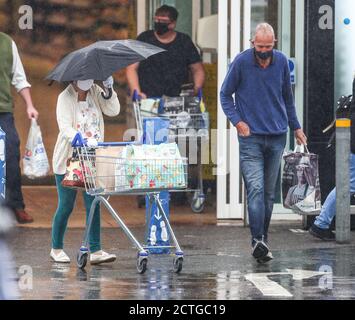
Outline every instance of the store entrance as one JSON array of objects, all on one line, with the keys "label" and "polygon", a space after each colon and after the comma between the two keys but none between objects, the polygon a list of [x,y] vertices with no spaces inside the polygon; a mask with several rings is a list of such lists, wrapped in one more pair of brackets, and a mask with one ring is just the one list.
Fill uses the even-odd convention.
[{"label": "store entrance", "polygon": [[[302,10],[303,6],[303,1],[289,0],[251,0],[251,11],[250,28],[252,33],[259,22],[265,21],[272,25],[275,31],[277,41],[276,48],[284,53],[290,59],[290,67],[292,74],[292,80],[298,118],[302,125],[303,119],[303,83],[302,79],[303,75],[303,44],[303,33],[304,23],[301,19],[304,15]],[[274,213],[279,214],[290,214],[291,212],[283,207],[282,203],[281,186],[281,167],[278,185]],[[285,151],[294,150],[295,146],[294,134],[290,130]]]},{"label": "store entrance", "polygon": [[[292,61],[293,71],[293,85],[297,114],[301,124],[303,120],[303,92],[304,48],[304,0],[220,0],[218,13],[219,17],[218,81],[220,87],[228,70],[229,63],[241,52],[251,47],[251,41],[255,28],[259,23],[267,22],[274,27],[277,39],[276,49],[281,50]],[[218,147],[217,154],[219,159],[225,159],[219,167],[217,189],[217,215],[219,219],[247,219],[245,189],[243,183],[239,166],[239,146],[236,132],[230,126],[219,105],[218,120]],[[279,179],[274,219],[299,219],[299,217],[284,209],[281,200],[281,179]],[[286,150],[293,150],[295,145],[293,132],[289,132],[287,142]]]}]

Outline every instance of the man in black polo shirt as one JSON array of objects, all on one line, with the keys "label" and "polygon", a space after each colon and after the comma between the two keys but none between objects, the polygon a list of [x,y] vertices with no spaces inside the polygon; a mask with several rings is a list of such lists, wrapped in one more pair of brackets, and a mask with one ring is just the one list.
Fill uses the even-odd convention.
[{"label": "man in black polo shirt", "polygon": [[[192,77],[195,96],[201,88],[202,89],[205,78],[205,74],[200,55],[197,50],[190,37],[183,33],[175,31],[178,15],[178,11],[173,7],[164,5],[156,10],[154,18],[154,30],[149,30],[142,33],[137,37],[137,40],[151,44],[166,50],[145,60],[127,67],[126,74],[131,96],[135,90],[141,98],[145,99],[149,97],[155,98],[159,98],[163,96],[175,97],[180,95],[182,85],[189,82],[190,71]],[[148,244],[153,245],[170,245],[165,240],[163,229],[166,229],[163,221],[152,223],[149,232]],[[162,193],[160,200],[169,199],[169,195]],[[155,237],[161,232],[161,241]]]},{"label": "man in black polo shirt", "polygon": [[135,89],[142,98],[168,96],[179,96],[181,91],[181,86],[187,82],[189,78],[189,71],[191,71],[194,85],[194,90],[196,94],[202,88],[205,78],[204,70],[199,53],[188,35],[175,31],[178,15],[178,11],[173,7],[165,5],[157,9],[154,18],[154,30],[149,30],[142,33],[138,36],[137,40],[152,44],[167,50],[151,57],[146,60],[127,67],[127,78],[131,93],[131,95]]}]

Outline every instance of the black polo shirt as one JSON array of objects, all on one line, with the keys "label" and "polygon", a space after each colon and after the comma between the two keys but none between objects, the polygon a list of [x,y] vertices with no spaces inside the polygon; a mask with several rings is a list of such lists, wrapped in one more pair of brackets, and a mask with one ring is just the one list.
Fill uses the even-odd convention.
[{"label": "black polo shirt", "polygon": [[178,32],[174,41],[167,44],[162,43],[155,37],[153,29],[148,31],[144,32],[137,37],[137,40],[152,44],[166,50],[166,51],[152,56],[146,60],[140,62],[138,73],[141,90],[144,93],[149,97],[160,97],[164,95],[171,96],[179,96],[181,91],[181,86],[188,81],[188,75],[189,65],[201,62],[201,58],[197,49],[188,35]]}]

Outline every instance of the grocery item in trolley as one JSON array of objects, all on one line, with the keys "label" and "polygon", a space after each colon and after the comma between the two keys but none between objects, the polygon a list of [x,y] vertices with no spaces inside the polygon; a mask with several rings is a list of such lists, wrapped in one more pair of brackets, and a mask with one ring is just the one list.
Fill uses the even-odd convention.
[{"label": "grocery item in trolley", "polygon": [[162,113],[173,114],[177,114],[184,111],[185,102],[185,98],[183,97],[173,97],[163,96],[163,108]]},{"label": "grocery item in trolley", "polygon": [[153,99],[147,98],[149,99],[142,99],[140,102],[140,104],[141,116],[146,117],[158,116],[158,112],[160,101],[160,99]]},{"label": "grocery item in trolley", "polygon": [[116,191],[125,190],[155,189],[186,188],[185,170],[183,161],[176,143],[152,145],[131,145],[126,147],[122,158],[116,160],[115,174],[116,184]]},{"label": "grocery item in trolley", "polygon": [[169,136],[173,137],[178,136],[196,136],[196,130],[198,136],[204,136],[208,135],[207,131],[209,126],[208,112],[202,112],[202,109],[206,110],[203,103],[203,100],[198,97],[193,96],[171,97],[163,96],[162,112],[159,114],[161,118],[169,119],[170,123],[169,130]]},{"label": "grocery item in trolley", "polygon": [[125,147],[119,146],[118,147],[114,146],[109,147],[101,148],[96,149],[96,187],[105,189],[103,190],[114,191],[115,189],[115,167],[117,159],[122,159],[124,153]]}]

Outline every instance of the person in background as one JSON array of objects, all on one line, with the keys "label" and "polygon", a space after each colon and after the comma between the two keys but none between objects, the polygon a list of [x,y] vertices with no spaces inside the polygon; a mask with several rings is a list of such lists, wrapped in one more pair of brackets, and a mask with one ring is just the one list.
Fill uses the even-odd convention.
[{"label": "person in background", "polygon": [[25,211],[25,205],[23,197],[22,190],[20,163],[20,140],[15,126],[13,113],[14,109],[13,100],[11,92],[11,85],[13,85],[24,101],[26,106],[26,112],[29,119],[35,118],[37,121],[39,114],[33,104],[30,91],[31,86],[27,81],[24,69],[15,42],[9,36],[4,33],[0,32],[0,54],[1,58],[0,65],[0,126],[6,135],[6,196],[5,205],[11,209],[14,213],[18,222],[22,224],[33,222],[33,218]]},{"label": "person in background", "polygon": [[268,262],[273,258],[269,246],[268,231],[271,219],[275,197],[276,186],[282,157],[286,143],[288,127],[293,131],[298,144],[307,144],[307,139],[297,118],[292,91],[288,60],[284,54],[274,48],[276,39],[272,26],[266,23],[262,23],[257,26],[252,43],[254,47],[243,52],[236,57],[230,67],[220,92],[222,106],[225,114],[238,133],[241,168],[247,191],[248,210],[251,233],[252,255],[260,263]]},{"label": "person in background", "polygon": [[[329,193],[322,207],[320,215],[316,219],[312,226],[310,227],[309,232],[311,235],[322,240],[327,241],[335,241],[336,239],[335,233],[331,229],[331,225],[334,218],[336,214],[336,187]],[[350,190],[351,194],[355,194],[355,78],[353,84],[353,99],[350,107],[351,113],[351,143],[350,166]]]},{"label": "person in background", "polygon": [[[180,96],[182,90],[182,86],[190,82],[190,77],[193,83],[193,92],[196,96],[203,87],[205,80],[205,73],[201,57],[196,47],[188,35],[175,30],[179,14],[175,7],[164,5],[156,10],[154,18],[154,29],[143,32],[137,38],[137,40],[151,44],[166,50],[166,51],[155,55],[143,61],[131,65],[126,68],[126,75],[131,97],[135,91],[141,99],[152,98],[159,98],[163,96],[174,97]],[[176,203],[182,203],[186,202],[186,195],[182,193],[171,194],[172,201]]]},{"label": "person in background", "polygon": [[[116,92],[113,91],[112,97],[106,101],[101,95],[103,90],[91,80],[76,81],[72,83],[59,95],[57,103],[57,120],[59,128],[59,133],[53,155],[53,169],[55,177],[58,195],[58,206],[53,219],[52,230],[52,248],[49,256],[56,262],[63,263],[69,263],[70,259],[63,249],[64,245],[64,236],[66,231],[68,220],[73,210],[77,194],[77,190],[61,186],[66,172],[66,164],[68,159],[72,156],[73,150],[71,143],[78,132],[80,132],[83,138],[87,140],[88,146],[97,146],[97,143],[104,141],[104,123],[103,114],[112,117],[117,116],[120,111],[120,104]],[[112,262],[116,259],[116,256],[101,250],[100,229],[100,208],[98,203],[95,211],[89,235],[90,253],[90,260],[91,264],[98,264]],[[86,210],[86,219],[88,220],[90,210],[94,197],[89,195],[84,191],[82,191]],[[113,78],[109,77],[103,84],[105,88],[112,88],[113,82]]]},{"label": "person in background", "polygon": [[144,99],[148,97],[161,97],[164,95],[172,97],[179,96],[181,92],[181,87],[189,80],[189,71],[191,71],[195,95],[203,87],[205,79],[205,74],[200,55],[189,36],[183,33],[175,31],[178,17],[178,11],[172,6],[164,5],[156,10],[154,18],[154,30],[149,30],[142,33],[137,37],[137,40],[154,45],[166,50],[166,51],[151,57],[141,62],[128,66],[126,70],[126,74],[131,94],[136,90],[139,96]]}]

